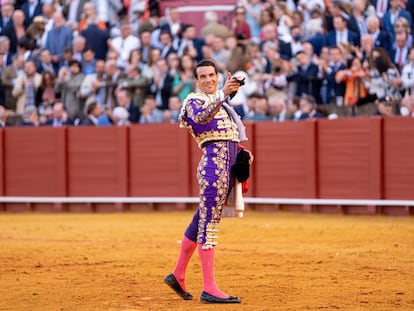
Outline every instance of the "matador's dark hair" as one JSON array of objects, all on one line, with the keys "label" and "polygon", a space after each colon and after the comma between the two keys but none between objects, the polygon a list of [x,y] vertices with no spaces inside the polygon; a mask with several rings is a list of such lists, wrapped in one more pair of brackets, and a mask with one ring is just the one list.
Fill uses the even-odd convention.
[{"label": "matador's dark hair", "polygon": [[197,72],[197,68],[202,67],[213,67],[215,71],[216,75],[218,72],[217,67],[215,62],[213,60],[209,59],[204,59],[197,63],[197,64],[194,69],[194,76],[197,80],[198,79]]}]

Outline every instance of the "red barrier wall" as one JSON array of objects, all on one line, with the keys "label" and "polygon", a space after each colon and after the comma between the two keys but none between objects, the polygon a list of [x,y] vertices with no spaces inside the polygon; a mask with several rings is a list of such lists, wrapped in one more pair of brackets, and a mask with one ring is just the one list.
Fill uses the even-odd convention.
[{"label": "red barrier wall", "polygon": [[156,124],[151,124],[143,126],[134,126],[130,128],[129,146],[130,170],[130,185],[129,192],[131,196],[159,196],[163,197],[174,196],[188,196],[190,189],[190,166],[189,138],[187,132],[175,125],[171,124],[160,126]]},{"label": "red barrier wall", "polygon": [[[126,127],[114,127],[24,128],[12,127],[0,130],[0,195],[11,196],[92,196],[177,197],[198,196],[198,187],[196,179],[196,169],[201,152],[186,130],[170,124],[154,124]],[[246,124],[249,140],[243,144],[255,155],[248,195],[254,197],[364,199],[401,199],[414,200],[414,145],[411,140],[414,135],[414,119],[397,117],[384,119],[374,118],[352,118],[333,120],[315,120],[282,123],[262,122]],[[88,211],[104,211],[167,208],[159,204],[130,205],[86,204],[55,204],[53,210]],[[372,207],[351,207],[333,206],[333,212],[356,213],[394,213],[395,209]],[[2,204],[5,210],[41,210],[41,204]],[[327,211],[330,207],[307,206],[289,207],[289,210]],[[402,207],[399,212],[406,215],[414,212],[412,207]],[[187,205],[179,204],[173,208],[183,209]],[[270,206],[271,209],[286,208],[282,206]]]},{"label": "red barrier wall", "polygon": [[255,196],[260,197],[303,198],[316,198],[315,163],[315,121],[305,121],[303,122],[274,123],[268,122],[259,122],[255,124],[254,148],[255,154],[254,170],[255,176]]},{"label": "red barrier wall", "polygon": [[127,150],[128,142],[127,137],[128,129],[125,127],[104,127],[100,128],[92,127],[69,127],[67,130],[67,139],[68,161],[67,171],[68,179],[68,196],[128,196],[128,159]]},{"label": "red barrier wall", "polygon": [[410,118],[384,118],[384,199],[414,199],[414,121]]},{"label": "red barrier wall", "polygon": [[318,147],[317,151],[319,198],[367,199],[382,199],[382,137],[381,124],[382,120],[379,118],[346,118],[348,119],[326,120],[319,120],[317,129],[318,133]]},{"label": "red barrier wall", "polygon": [[57,129],[46,127],[36,129],[25,127],[7,128],[4,133],[5,167],[5,195],[10,196],[63,196],[67,195],[66,188],[66,152],[65,129],[61,128]]}]

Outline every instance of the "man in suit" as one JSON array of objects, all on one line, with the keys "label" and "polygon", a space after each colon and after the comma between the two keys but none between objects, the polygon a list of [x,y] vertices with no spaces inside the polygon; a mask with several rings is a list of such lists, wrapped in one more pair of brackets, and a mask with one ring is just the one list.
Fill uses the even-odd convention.
[{"label": "man in suit", "polygon": [[407,46],[408,33],[406,32],[400,32],[396,34],[395,44],[395,48],[392,51],[390,55],[392,62],[396,65],[400,72],[408,59],[409,49]]},{"label": "man in suit", "polygon": [[73,37],[73,33],[71,28],[66,25],[66,21],[64,17],[61,12],[54,12],[53,19],[54,23],[53,27],[49,32],[46,41],[45,49],[49,50],[52,55],[52,61],[56,69],[63,60],[63,52],[65,48],[72,46]]},{"label": "man in suit", "polygon": [[413,27],[411,13],[406,10],[401,8],[401,4],[400,0],[389,0],[390,2],[390,8],[385,14],[383,18],[383,30],[390,33],[392,42],[396,41],[395,40],[394,22],[399,18],[402,17],[406,18],[408,20],[410,28],[412,28],[412,25]]},{"label": "man in suit", "polygon": [[46,125],[56,127],[62,127],[60,126],[70,125],[71,123],[64,108],[64,105],[62,101],[59,100],[54,103],[53,108],[53,117],[44,124]]},{"label": "man in suit", "polygon": [[196,62],[197,60],[197,62],[203,59],[203,55],[202,48],[203,47],[205,43],[203,39],[197,38],[196,37],[196,30],[194,25],[188,24],[190,25],[187,25],[183,26],[181,38],[180,39],[176,41],[176,44],[175,49],[176,49],[179,56],[181,57],[186,46],[189,45],[193,46],[197,52]]},{"label": "man in suit", "polygon": [[116,91],[116,96],[118,107],[122,107],[126,109],[127,110],[129,114],[129,119],[128,117],[129,122],[134,123],[138,123],[140,119],[141,113],[140,114],[140,109],[132,103],[131,99],[131,95],[129,91],[127,89],[121,88]]},{"label": "man in suit", "polygon": [[328,32],[326,36],[326,45],[330,46],[334,46],[338,45],[343,42],[348,42],[355,46],[359,46],[360,44],[358,34],[354,32],[347,29],[347,21],[345,17],[338,15],[340,16],[335,16],[333,20],[334,30]]},{"label": "man in suit", "polygon": [[8,3],[4,3],[1,7],[0,26],[0,35],[3,35],[4,33],[4,29],[9,25],[11,25],[12,21],[13,11],[14,13],[14,7],[11,3],[7,2]]},{"label": "man in suit", "polygon": [[391,51],[391,37],[389,33],[381,30],[380,27],[380,21],[378,17],[376,16],[369,16],[366,20],[367,27],[369,35],[373,38],[374,43],[374,47],[380,47],[384,48],[389,54]]},{"label": "man in suit", "polygon": [[105,60],[108,51],[108,47],[107,42],[110,37],[108,31],[99,28],[95,21],[90,21],[86,28],[81,31],[81,35],[86,39],[86,45],[91,47],[95,53],[95,59]]},{"label": "man in suit", "polygon": [[3,69],[12,63],[12,54],[10,51],[10,41],[8,37],[4,36],[0,36],[0,52],[2,55],[3,60],[2,58]]},{"label": "man in suit", "polygon": [[159,59],[156,64],[159,73],[153,76],[153,80],[151,86],[151,91],[155,96],[157,107],[160,110],[164,110],[168,109],[168,100],[172,93],[172,89],[173,77],[169,73],[168,67],[167,63],[165,59]]},{"label": "man in suit", "polygon": [[99,122],[98,119],[101,115],[102,113],[102,109],[100,105],[96,102],[90,102],[86,108],[87,116],[83,121],[82,119],[81,125],[88,126],[99,126]]},{"label": "man in suit", "polygon": [[327,82],[326,104],[333,102],[337,104],[343,102],[343,98],[345,93],[345,83],[343,82],[337,83],[335,79],[336,73],[341,70],[346,69],[346,64],[342,57],[340,49],[336,46],[329,48],[330,61],[327,69],[325,73],[325,78]]},{"label": "man in suit", "polygon": [[309,56],[303,51],[297,52],[295,57],[298,64],[297,69],[293,74],[288,77],[289,81],[296,81],[296,89],[295,96],[312,95],[315,99],[317,103],[320,103],[320,89],[319,68],[316,64],[311,61]]},{"label": "man in suit", "polygon": [[25,18],[24,23],[26,29],[32,22],[35,16],[42,15],[42,8],[43,4],[41,1],[37,0],[29,0],[23,4],[21,8],[25,15]]},{"label": "man in suit", "polygon": [[165,59],[167,58],[170,53],[176,52],[176,51],[173,46],[173,35],[166,30],[162,30],[159,36],[159,40],[162,46],[161,53],[161,57]]}]

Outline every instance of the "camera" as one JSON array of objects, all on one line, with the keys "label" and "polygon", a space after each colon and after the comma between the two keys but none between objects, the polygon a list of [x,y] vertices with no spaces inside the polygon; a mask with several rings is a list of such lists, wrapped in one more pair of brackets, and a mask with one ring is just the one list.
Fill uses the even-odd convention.
[{"label": "camera", "polygon": [[245,78],[240,79],[236,77],[233,77],[233,81],[234,80],[238,82],[240,86],[243,86],[245,83]]}]

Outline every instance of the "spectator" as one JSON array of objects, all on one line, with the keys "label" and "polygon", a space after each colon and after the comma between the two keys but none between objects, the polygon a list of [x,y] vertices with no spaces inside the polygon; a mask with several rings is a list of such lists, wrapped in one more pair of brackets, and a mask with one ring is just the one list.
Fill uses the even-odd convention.
[{"label": "spectator", "polygon": [[82,66],[80,62],[76,60],[72,60],[69,65],[69,70],[61,70],[58,77],[55,86],[55,91],[61,93],[61,98],[70,119],[74,120],[78,118],[81,119],[84,117],[84,109],[85,103],[83,99],[81,98],[79,90],[83,81],[85,76],[82,72]]},{"label": "spectator", "polygon": [[102,109],[100,105],[96,102],[92,102],[87,105],[86,110],[86,114],[87,114],[86,118],[82,120],[81,125],[88,126],[99,126],[98,118],[100,117],[102,113]]},{"label": "spectator", "polygon": [[14,54],[15,53],[17,52],[17,47],[18,43],[26,34],[24,23],[25,16],[22,10],[15,10],[12,17],[12,23],[8,24],[4,29],[4,30],[3,34],[9,38],[10,42],[10,52]]},{"label": "spectator", "polygon": [[36,102],[36,93],[42,82],[42,77],[37,71],[35,62],[30,60],[24,64],[24,75],[18,77],[14,85],[12,92],[13,97],[17,100],[16,111],[17,114],[22,114],[26,106],[32,106],[36,108],[39,105]]},{"label": "spectator", "polygon": [[[291,30],[294,25],[293,26],[293,21],[291,17],[291,14],[285,2],[279,2],[274,6],[273,10],[277,25],[277,32],[280,40],[284,41],[285,42],[289,42],[291,41],[293,37],[291,35]],[[301,28],[299,26],[299,32],[301,32]]]},{"label": "spectator", "polygon": [[335,78],[338,71],[346,69],[346,63],[342,57],[340,49],[336,46],[329,48],[330,61],[324,77],[327,83],[327,92],[325,96],[321,96],[326,99],[322,103],[327,104],[333,103],[339,106],[343,105],[343,101],[345,92],[345,82],[337,82]]},{"label": "spectator", "polygon": [[21,121],[20,126],[29,127],[27,126],[32,126],[36,127],[39,126],[39,118],[36,107],[34,106],[25,106],[23,112],[22,119],[23,117],[22,123]]},{"label": "spectator", "polygon": [[157,48],[152,48],[150,51],[147,63],[144,67],[141,73],[149,79],[152,79],[155,72],[156,72],[157,62],[161,57],[161,50]]},{"label": "spectator", "polygon": [[347,20],[341,15],[339,16],[335,16],[333,19],[334,30],[328,32],[326,36],[326,44],[329,46],[339,45],[341,43],[348,42],[357,47],[360,45],[360,39],[357,33],[354,32],[347,29]]},{"label": "spectator", "polygon": [[300,103],[301,97],[299,96],[295,96],[289,99],[288,98],[287,114],[289,118],[289,120],[296,121],[302,120],[307,118],[307,116],[305,115],[303,115],[303,113],[300,109]]},{"label": "spectator", "polygon": [[118,64],[117,62],[118,67],[125,68],[129,58],[131,51],[135,50],[140,48],[140,42],[138,38],[131,33],[131,25],[128,23],[124,23],[121,27],[121,32],[120,36],[108,40],[108,44],[109,48],[117,53],[118,57]]},{"label": "spectator", "polygon": [[91,47],[95,53],[95,58],[103,60],[107,57],[108,47],[107,42],[110,37],[108,31],[99,27],[96,23],[96,20],[90,19],[85,27],[80,33],[86,40],[86,45]]},{"label": "spectator", "polygon": [[395,115],[393,111],[393,105],[395,105],[395,99],[391,98],[387,96],[387,97],[380,99],[376,100],[375,102],[376,106],[376,110],[374,114],[375,115],[381,116],[383,117],[387,117]]},{"label": "spectator", "polygon": [[408,54],[408,58],[409,62],[403,67],[401,77],[402,75],[402,81],[406,96],[414,96],[414,47],[411,47]]},{"label": "spectator", "polygon": [[287,98],[288,84],[287,78],[286,69],[282,60],[275,60],[272,72],[269,77],[264,83],[264,92],[268,98],[273,97],[277,97],[281,98],[285,100]]},{"label": "spectator", "polygon": [[57,73],[56,68],[58,67],[55,67],[52,61],[52,56],[49,50],[45,49],[44,49],[40,51],[39,63],[37,69],[38,73],[48,72],[54,75],[58,74]]},{"label": "spectator", "polygon": [[397,67],[399,71],[401,71],[407,59],[409,47],[408,49],[407,45],[408,33],[404,32],[400,32],[396,34],[395,44],[395,48],[392,51],[390,55],[391,58],[393,62]]},{"label": "spectator", "polygon": [[319,70],[318,66],[311,61],[309,56],[303,51],[299,51],[296,55],[296,60],[298,64],[297,69],[288,77],[288,81],[292,81],[296,82],[296,88],[295,95],[298,96],[307,95],[311,95],[315,98],[318,103],[320,103],[320,85]]},{"label": "spectator", "polygon": [[409,24],[409,28],[413,27],[412,26],[412,20],[410,12],[406,11],[406,10],[401,8],[401,6],[405,7],[400,0],[389,0],[389,4],[390,6],[389,8],[385,14],[382,21],[383,23],[383,30],[391,34],[391,40],[392,42],[396,41],[396,39],[394,29],[394,25],[397,20],[401,17],[403,17],[407,20]]},{"label": "spectator", "polygon": [[151,87],[151,92],[155,95],[157,109],[164,110],[168,109],[168,99],[172,94],[173,77],[169,73],[167,64],[165,59],[160,58],[157,62],[157,71],[154,76],[152,80]]},{"label": "spectator", "polygon": [[355,57],[347,60],[347,69],[341,70],[337,72],[336,77],[336,82],[338,83],[344,81],[346,84],[344,99],[344,104],[352,107],[352,115],[356,114],[355,106],[363,104],[368,92],[365,86],[364,80],[366,79],[366,74],[362,67],[361,60],[357,57]]},{"label": "spectator", "polygon": [[79,32],[81,32],[85,29],[90,25],[92,24],[98,26],[96,27],[100,29],[106,31],[107,29],[105,22],[99,18],[98,18],[95,5],[93,2],[86,2],[83,7],[83,13],[82,18],[79,22]]},{"label": "spectator", "polygon": [[116,104],[115,91],[120,81],[125,79],[128,76],[117,67],[116,60],[108,60],[105,65],[105,71],[106,75],[103,86],[105,87],[105,93],[103,105],[110,110],[117,105]]},{"label": "spectator", "polygon": [[230,30],[226,26],[219,23],[218,20],[218,16],[216,12],[212,11],[208,11],[204,13],[204,18],[205,24],[201,30],[201,36],[205,41],[207,37],[207,36],[212,35],[223,38],[224,39],[230,35]]},{"label": "spectator", "polygon": [[160,123],[163,122],[164,118],[164,111],[157,108],[157,104],[154,95],[149,95],[145,97],[145,101],[143,106],[141,110],[141,115],[139,123],[142,124],[156,123]]},{"label": "spectator", "polygon": [[179,8],[173,7],[169,9],[169,14],[167,11],[167,22],[160,27],[161,32],[165,31],[171,34],[171,41],[178,39],[181,34],[183,25],[182,21],[180,19],[180,13],[178,9]]},{"label": "spectator", "polygon": [[232,32],[235,37],[239,42],[239,43],[246,44],[251,38],[251,33],[249,24],[246,21],[246,11],[244,7],[242,6],[238,6],[233,10],[234,16],[231,28]]},{"label": "spectator", "polygon": [[26,28],[32,23],[34,18],[42,14],[42,8],[43,4],[42,1],[36,0],[29,0],[22,5],[21,8],[25,16],[24,23],[25,28]]},{"label": "spectator", "polygon": [[173,90],[173,94],[178,96],[180,101],[183,101],[187,96],[187,95],[195,90],[195,86],[193,83],[193,73],[195,65],[193,60],[191,56],[187,55],[183,55],[179,61],[179,71],[174,75],[173,80],[172,86]]},{"label": "spectator", "polygon": [[352,6],[352,14],[349,18],[349,23],[352,24],[357,25],[356,29],[355,29],[359,37],[363,35],[368,33],[368,29],[367,29],[365,12],[366,8],[367,2],[366,0],[353,0],[351,4]]},{"label": "spectator", "polygon": [[271,96],[268,101],[269,103],[269,109],[270,117],[271,121],[278,122],[283,122],[287,120],[287,109],[286,107],[285,100],[279,97]]},{"label": "spectator", "polygon": [[268,113],[269,111],[268,103],[268,99],[266,96],[257,94],[256,96],[256,100],[254,102],[253,110],[252,112],[245,116],[244,120],[249,121],[268,121],[269,119]]},{"label": "spectator", "polygon": [[260,42],[261,21],[261,17],[262,7],[260,2],[262,2],[259,0],[241,0],[240,3],[244,8],[246,12],[246,22],[248,23],[251,33],[251,37],[252,41],[257,43]]},{"label": "spectator", "polygon": [[[394,30],[395,34],[402,32],[404,32],[408,34],[407,43],[407,47],[410,48],[413,44],[413,37],[411,33],[411,29],[409,23],[406,18],[402,17],[400,17],[395,21],[394,26]],[[395,46],[395,41],[394,44]]]},{"label": "spectator", "polygon": [[302,33],[301,27],[295,25],[291,27],[290,32],[290,37],[292,38],[287,41],[283,41],[282,39],[279,43],[279,49],[281,57],[285,59],[291,60],[298,52],[303,50],[303,46]]},{"label": "spectator", "polygon": [[12,58],[12,64],[6,67],[3,71],[1,75],[1,81],[4,88],[4,96],[5,98],[4,105],[6,109],[15,112],[17,107],[15,98],[13,97],[12,92],[16,81],[19,76],[24,76],[24,69],[23,71],[24,63],[24,56],[20,54],[15,54]]},{"label": "spectator", "polygon": [[151,50],[152,49],[151,40],[151,32],[149,31],[142,31],[140,34],[140,42],[141,44],[140,49],[142,57],[142,62],[146,64],[148,62],[148,58]]},{"label": "spectator", "polygon": [[400,110],[400,114],[405,117],[414,117],[414,97],[412,96],[405,96],[402,101],[401,104]]},{"label": "spectator", "polygon": [[179,57],[182,57],[184,55],[185,49],[187,46],[191,46],[196,50],[197,54],[195,58],[196,61],[200,61],[203,57],[202,47],[205,43],[203,39],[197,38],[196,37],[196,30],[194,26],[194,25],[189,24],[183,26],[180,38],[176,40],[175,49],[177,52]]},{"label": "spectator", "polygon": [[132,102],[130,93],[127,89],[121,88],[116,91],[116,96],[118,107],[122,107],[126,109],[129,114],[129,119],[128,117],[129,122],[134,123],[138,123],[140,119],[141,113],[139,107],[134,105]]},{"label": "spectator", "polygon": [[52,118],[45,123],[45,125],[53,126],[54,127],[59,127],[72,124],[71,123],[71,122],[68,118],[67,114],[64,108],[64,105],[62,101],[58,100],[53,105],[53,113]]},{"label": "spectator", "polygon": [[41,108],[50,105],[52,105],[55,101],[56,97],[55,90],[55,75],[52,73],[48,71],[43,71],[41,74],[42,79],[40,80],[42,81],[40,86],[37,90],[36,95],[36,102],[38,106],[38,110],[42,116],[43,113],[43,109]]},{"label": "spectator", "polygon": [[8,37],[4,36],[0,36],[0,52],[2,55],[2,69],[3,69],[12,63],[12,58],[13,54],[10,51],[10,41]]},{"label": "spectator", "polygon": [[4,31],[8,26],[12,24],[12,18],[14,11],[14,7],[12,3],[10,2],[5,2],[7,3],[3,3],[1,7],[0,24],[0,35],[4,35]]},{"label": "spectator", "polygon": [[[390,33],[381,30],[380,27],[380,21],[378,17],[376,16],[371,16],[367,17],[366,22],[368,33],[372,38],[375,47],[381,47],[388,51],[389,52],[391,52],[392,47],[391,42],[392,44]],[[362,42],[362,37],[361,40]]]},{"label": "spectator", "polygon": [[160,32],[159,40],[162,46],[161,53],[161,58],[162,58],[166,59],[170,53],[174,53],[177,52],[175,48],[173,46],[173,37],[170,32],[166,31],[168,30],[164,30]]},{"label": "spectator", "polygon": [[80,88],[80,95],[86,102],[90,102],[95,101],[102,106],[104,105],[105,97],[105,89],[104,85],[105,73],[105,61],[101,60],[96,60],[94,72],[85,76]]},{"label": "spectator", "polygon": [[326,47],[325,40],[325,35],[324,37],[322,26],[318,20],[312,19],[307,23],[306,28],[306,32],[308,36],[307,40],[305,41],[311,44],[316,55],[318,56],[320,55],[323,48],[324,47]]},{"label": "spectator", "polygon": [[91,47],[87,47],[83,50],[82,55],[82,60],[81,62],[83,70],[83,73],[86,75],[90,74],[94,72],[96,60],[95,57],[95,53]]},{"label": "spectator", "polygon": [[72,44],[73,36],[72,31],[70,27],[66,25],[66,21],[64,17],[61,12],[56,12],[53,16],[54,25],[48,34],[46,42],[45,49],[49,50],[52,56],[52,62],[57,69],[59,65],[63,60],[63,52],[66,47],[70,47]]},{"label": "spectator", "polygon": [[127,78],[120,80],[118,88],[120,87],[129,91],[131,95],[133,105],[139,108],[143,106],[146,93],[147,89],[149,85],[149,81],[146,77],[142,75],[139,66],[135,65],[128,65],[127,70]]},{"label": "spectator", "polygon": [[74,38],[71,46],[72,46],[73,57],[72,58],[80,62],[82,61],[82,54],[86,47],[86,40],[84,36],[79,35]]},{"label": "spectator", "polygon": [[401,100],[401,92],[402,80],[398,70],[391,60],[388,54],[385,50],[381,50],[381,47],[373,50],[373,55],[376,54],[373,58],[373,60],[379,73],[383,78],[385,83],[384,87],[385,93],[385,97],[394,98],[392,99]]},{"label": "spectator", "polygon": [[43,6],[42,11],[42,15],[44,26],[44,31],[40,40],[41,44],[41,48],[45,48],[48,34],[53,27],[53,16],[55,12],[55,6],[51,3],[44,3]]},{"label": "spectator", "polygon": [[167,120],[168,118],[169,123],[177,123],[178,121],[178,117],[181,109],[182,103],[179,98],[179,97],[174,95],[169,98],[168,108],[169,107],[164,113],[164,120],[166,119],[165,112],[168,111],[169,113]]},{"label": "spectator", "polygon": [[116,106],[118,107],[114,107],[112,113],[112,120],[113,124],[117,126],[121,126],[130,125],[129,117],[129,113],[126,108],[121,106]]}]

